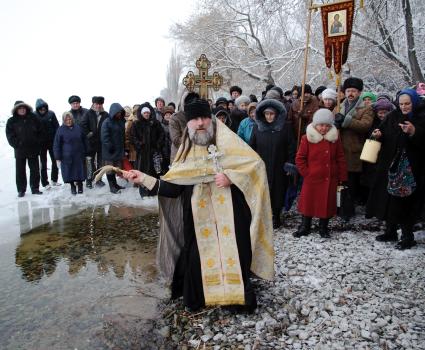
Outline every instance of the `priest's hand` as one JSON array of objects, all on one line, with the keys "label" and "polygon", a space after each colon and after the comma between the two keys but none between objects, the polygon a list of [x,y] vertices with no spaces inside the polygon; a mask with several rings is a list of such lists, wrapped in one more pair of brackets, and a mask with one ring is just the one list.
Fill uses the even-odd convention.
[{"label": "priest's hand", "polygon": [[137,170],[130,170],[127,172],[123,172],[122,177],[136,184],[141,184],[145,176],[145,174],[144,173]]},{"label": "priest's hand", "polygon": [[223,188],[228,187],[232,184],[230,180],[226,175],[222,173],[219,173],[214,176],[215,182],[218,188]]}]

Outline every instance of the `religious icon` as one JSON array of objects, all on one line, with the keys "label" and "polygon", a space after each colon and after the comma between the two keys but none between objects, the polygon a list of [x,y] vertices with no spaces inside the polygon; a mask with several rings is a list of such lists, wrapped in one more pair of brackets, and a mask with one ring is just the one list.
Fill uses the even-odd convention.
[{"label": "religious icon", "polygon": [[346,21],[347,15],[347,11],[345,10],[342,10],[338,11],[328,12],[328,35],[329,37],[346,35],[347,33],[347,25]]}]

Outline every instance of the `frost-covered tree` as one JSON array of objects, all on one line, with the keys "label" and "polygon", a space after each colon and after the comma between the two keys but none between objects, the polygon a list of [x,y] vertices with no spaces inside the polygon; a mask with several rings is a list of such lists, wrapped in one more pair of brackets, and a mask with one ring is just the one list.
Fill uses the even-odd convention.
[{"label": "frost-covered tree", "polygon": [[161,95],[167,102],[172,101],[177,102],[182,88],[181,83],[181,79],[183,71],[184,65],[182,56],[178,53],[176,48],[173,48],[169,61],[167,68],[166,79],[167,84],[166,88],[161,91]]}]

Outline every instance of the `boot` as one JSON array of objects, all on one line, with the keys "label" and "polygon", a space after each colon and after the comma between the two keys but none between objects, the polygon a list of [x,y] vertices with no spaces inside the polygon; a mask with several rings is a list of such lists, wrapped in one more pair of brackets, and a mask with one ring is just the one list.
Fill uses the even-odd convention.
[{"label": "boot", "polygon": [[78,194],[82,194],[83,192],[83,185],[81,181],[77,182],[77,184]]},{"label": "boot", "polygon": [[92,181],[91,179],[87,179],[86,182],[86,187],[90,189],[91,189],[93,188]]},{"label": "boot", "polygon": [[328,227],[329,219],[330,218],[321,218],[319,221],[319,235],[323,238],[330,238],[330,235]]},{"label": "boot", "polygon": [[386,222],[386,226],[384,234],[379,235],[374,238],[378,241],[382,242],[397,241],[398,238],[397,233],[397,225],[393,223]]},{"label": "boot", "polygon": [[280,215],[273,215],[272,217],[273,225],[273,229],[278,229],[281,225]]},{"label": "boot", "polygon": [[402,224],[401,226],[402,234],[400,241],[396,244],[395,248],[399,250],[402,250],[409,249],[417,244],[415,240],[414,241],[413,226],[411,225],[406,225]]},{"label": "boot", "polygon": [[109,184],[110,192],[115,194],[120,193],[120,190],[115,187],[114,182],[116,183],[115,175],[113,174],[107,174],[107,179]]},{"label": "boot", "polygon": [[96,186],[98,187],[102,187],[106,185],[105,184],[100,178],[100,180],[96,182]]},{"label": "boot", "polygon": [[71,193],[72,195],[76,195],[77,193],[76,187],[74,183],[75,182],[71,182],[70,184],[71,188]]},{"label": "boot", "polygon": [[302,221],[296,232],[293,233],[293,236],[297,238],[300,238],[298,237],[309,235],[311,230],[311,225],[312,219],[311,217],[303,216],[302,217]]},{"label": "boot", "polygon": [[115,188],[117,188],[119,190],[125,189],[125,187],[123,187],[117,184],[116,176],[114,174],[113,179],[113,180]]}]

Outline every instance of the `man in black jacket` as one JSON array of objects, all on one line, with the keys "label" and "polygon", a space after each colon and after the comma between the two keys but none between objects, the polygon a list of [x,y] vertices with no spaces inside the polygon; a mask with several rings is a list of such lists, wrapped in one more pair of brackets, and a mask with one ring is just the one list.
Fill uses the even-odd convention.
[{"label": "man in black jacket", "polygon": [[[86,185],[88,188],[92,188],[93,172],[102,166],[102,152],[100,136],[101,134],[101,128],[103,123],[109,116],[107,112],[103,110],[104,97],[100,96],[94,96],[92,99],[92,108],[86,112],[82,119],[81,126],[87,138],[87,142],[88,146],[86,162],[87,164],[87,176]],[[100,187],[105,185],[101,179],[97,183]]]},{"label": "man in black jacket", "polygon": [[78,95],[73,95],[69,97],[68,102],[69,103],[71,107],[70,111],[72,114],[74,118],[74,123],[80,126],[81,126],[82,120],[85,113],[87,113],[88,109],[81,107],[81,99]]},{"label": "man in black jacket", "polygon": [[9,143],[15,150],[16,168],[16,182],[18,193],[18,197],[24,197],[27,185],[26,170],[26,165],[27,159],[30,170],[30,186],[33,194],[43,194],[39,190],[40,176],[39,163],[38,158],[40,151],[40,146],[43,135],[41,123],[37,118],[32,111],[32,107],[22,101],[16,101],[12,113],[12,117],[9,118],[6,125],[6,136]]},{"label": "man in black jacket", "polygon": [[58,168],[54,157],[53,150],[53,143],[56,132],[59,126],[57,118],[54,112],[48,109],[48,104],[42,99],[37,99],[36,104],[36,110],[35,114],[40,121],[42,126],[43,134],[43,139],[41,145],[40,155],[41,171],[41,183],[43,187],[48,188],[50,185],[48,180],[47,165],[47,153],[49,153],[51,161],[51,177],[52,185],[55,186],[60,185],[58,182]]}]

